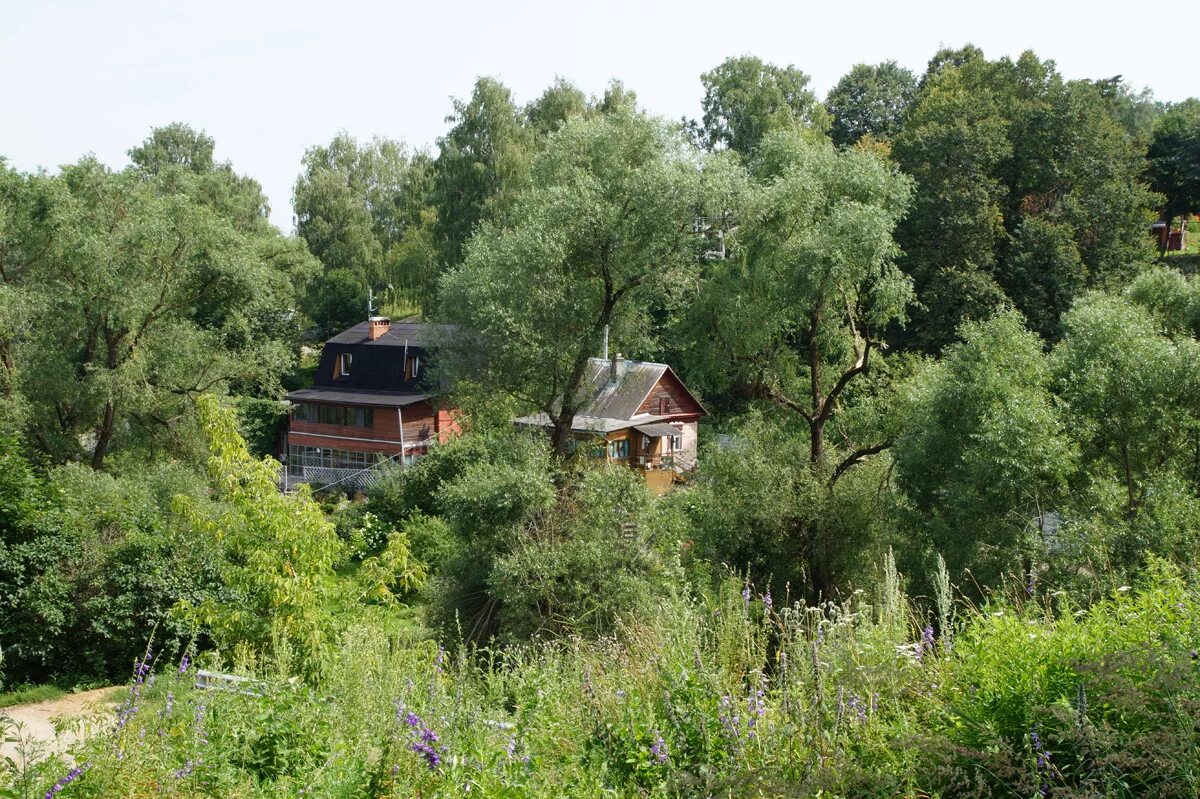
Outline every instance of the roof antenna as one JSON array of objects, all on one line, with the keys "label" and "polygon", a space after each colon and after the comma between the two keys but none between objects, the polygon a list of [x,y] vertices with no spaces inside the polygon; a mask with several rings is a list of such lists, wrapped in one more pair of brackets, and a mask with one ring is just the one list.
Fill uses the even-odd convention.
[{"label": "roof antenna", "polygon": [[609,342],[609,325],[604,325],[603,339],[602,360],[608,360]]}]

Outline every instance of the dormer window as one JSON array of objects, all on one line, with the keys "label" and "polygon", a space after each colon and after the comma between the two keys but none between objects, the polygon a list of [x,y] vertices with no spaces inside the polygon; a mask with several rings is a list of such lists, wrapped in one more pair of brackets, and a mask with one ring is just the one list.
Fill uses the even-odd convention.
[{"label": "dormer window", "polygon": [[405,379],[408,380],[418,378],[420,365],[419,362],[419,356],[412,355],[408,359],[406,365],[406,370]]},{"label": "dormer window", "polygon": [[339,357],[339,376],[345,377],[350,375],[350,371],[352,362],[352,354],[348,352],[342,352]]}]

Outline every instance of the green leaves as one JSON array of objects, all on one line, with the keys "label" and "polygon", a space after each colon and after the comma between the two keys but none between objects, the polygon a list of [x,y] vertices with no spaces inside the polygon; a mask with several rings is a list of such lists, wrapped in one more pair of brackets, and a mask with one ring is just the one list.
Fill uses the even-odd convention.
[{"label": "green leaves", "polygon": [[[182,607],[180,611],[204,624],[219,646],[249,656],[285,646],[299,658],[299,669],[311,676],[318,672],[332,623],[329,606],[334,597],[333,568],[342,548],[333,527],[304,485],[293,496],[280,493],[278,483],[280,465],[270,459],[254,460],[237,431],[234,416],[209,394],[196,401],[211,454],[208,467],[209,477],[217,498],[224,502],[208,511],[181,497],[177,507],[197,532],[213,537],[225,556],[221,577],[228,593],[220,598],[210,598],[197,608]],[[374,563],[373,571],[402,576],[412,568],[404,563],[405,553],[397,549]],[[374,584],[387,588],[391,581],[376,574]],[[405,580],[416,579],[412,573]]]},{"label": "green leaves", "polygon": [[824,109],[809,86],[809,76],[792,66],[784,68],[764,62],[752,55],[730,58],[701,77],[706,93],[702,101],[703,119],[698,131],[710,149],[725,147],[746,156],[752,155],[761,140],[772,130],[810,128],[819,133],[824,131],[828,123]]},{"label": "green leaves", "polygon": [[196,394],[233,386],[249,393],[271,394],[293,359],[297,324],[289,318],[296,291],[314,264],[309,255],[285,240],[260,217],[261,204],[227,165],[211,166],[211,140],[176,125],[134,152],[141,167],[114,173],[90,158],[64,168],[57,177],[38,175],[13,188],[16,199],[6,238],[6,292],[17,292],[26,311],[5,325],[21,336],[3,337],[6,371],[13,387],[30,408],[31,441],[57,462],[88,457],[96,468],[104,467],[109,451],[168,446],[179,452],[190,443],[183,411]]},{"label": "green leaves", "polygon": [[1051,375],[1038,337],[1026,330],[1018,313],[1009,310],[980,323],[968,323],[960,333],[963,341],[947,349],[942,361],[925,369],[912,384],[908,415],[893,450],[900,488],[915,505],[914,529],[928,536],[931,547],[945,557],[956,580],[966,567],[978,578],[990,583],[1015,564],[1019,555],[1033,551],[1038,543],[1029,537],[1041,512],[1059,510],[1066,495],[1067,481],[1076,466],[1076,457],[1063,412],[1051,393]]},{"label": "green leaves", "polygon": [[857,64],[832,88],[826,99],[825,106],[832,120],[830,135],[836,145],[853,145],[866,135],[878,140],[891,140],[901,128],[902,117],[916,90],[916,79],[912,72],[900,66],[894,61],[886,61],[876,65]]},{"label": "green leaves", "polygon": [[587,357],[598,354],[603,328],[610,324],[614,345],[629,353],[652,350],[658,334],[651,315],[669,314],[698,268],[696,257],[701,241],[692,232],[698,196],[698,172],[676,134],[660,122],[627,110],[606,115],[571,118],[552,136],[531,169],[531,185],[515,199],[510,224],[486,222],[469,244],[465,263],[444,276],[441,283],[442,318],[472,333],[447,342],[441,353],[444,370],[472,378],[569,424],[574,414]]}]

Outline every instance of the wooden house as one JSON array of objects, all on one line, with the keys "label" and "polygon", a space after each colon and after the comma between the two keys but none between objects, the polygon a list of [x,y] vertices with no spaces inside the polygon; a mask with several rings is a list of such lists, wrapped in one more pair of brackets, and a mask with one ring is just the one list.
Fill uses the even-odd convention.
[{"label": "wooden house", "polygon": [[[695,468],[697,461],[698,422],[707,412],[667,364],[627,360],[618,354],[612,359],[593,358],[589,360],[583,388],[585,400],[571,427],[574,439],[590,456],[625,465],[642,474],[650,489],[657,494],[668,492],[678,475]],[[546,413],[540,413],[513,420],[519,426],[548,429],[552,426]]]},{"label": "wooden house", "polygon": [[424,375],[434,337],[439,331],[435,326],[416,323],[392,324],[388,318],[375,316],[326,341],[312,387],[289,392],[291,407],[284,457],[287,480],[324,486],[334,484],[349,488],[363,488],[376,477],[372,467],[387,459],[406,465],[427,452],[429,447],[459,432],[452,411],[438,406],[438,392],[430,387]]}]

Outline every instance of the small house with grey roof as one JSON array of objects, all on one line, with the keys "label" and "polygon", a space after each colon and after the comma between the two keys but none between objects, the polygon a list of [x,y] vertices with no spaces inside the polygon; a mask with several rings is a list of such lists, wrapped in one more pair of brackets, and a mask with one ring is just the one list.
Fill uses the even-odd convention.
[{"label": "small house with grey roof", "polygon": [[[583,389],[586,399],[572,423],[572,432],[578,447],[586,447],[592,456],[627,466],[641,473],[652,491],[661,494],[668,491],[678,476],[695,468],[697,461],[698,421],[706,415],[706,410],[667,364],[624,359],[619,353],[611,359],[589,358]],[[552,425],[547,414],[539,413],[514,420],[515,425],[549,430]]]}]

